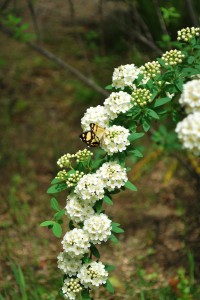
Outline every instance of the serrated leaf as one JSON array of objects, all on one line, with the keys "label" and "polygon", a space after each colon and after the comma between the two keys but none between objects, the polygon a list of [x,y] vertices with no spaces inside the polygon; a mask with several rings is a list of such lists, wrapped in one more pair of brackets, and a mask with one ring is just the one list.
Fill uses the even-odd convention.
[{"label": "serrated leaf", "polygon": [[95,245],[92,244],[90,249],[91,249],[92,254],[97,258],[99,259],[100,258],[100,254],[98,250]]},{"label": "serrated leaf", "polygon": [[59,211],[60,210],[59,205],[56,199],[57,198],[51,198],[51,208],[57,211]]},{"label": "serrated leaf", "polygon": [[51,220],[47,220],[49,221],[45,221],[40,224],[41,227],[50,226],[48,225],[53,225],[55,222]]},{"label": "serrated leaf", "polygon": [[144,133],[135,133],[137,132],[131,134],[131,136],[130,134],[128,138],[130,142],[132,142],[144,136]]},{"label": "serrated leaf", "polygon": [[114,243],[117,244],[119,242],[117,238],[116,238],[114,234],[111,234],[109,239]]},{"label": "serrated leaf", "polygon": [[148,109],[147,111],[148,115],[155,119],[159,119],[159,115],[153,110],[152,109]]},{"label": "serrated leaf", "polygon": [[105,287],[109,292],[113,294],[114,293],[114,289],[110,281],[109,280],[108,278],[105,285]]},{"label": "serrated leaf", "polygon": [[113,201],[112,200],[109,196],[105,195],[103,199],[104,202],[110,205],[113,205]]},{"label": "serrated leaf", "polygon": [[154,104],[154,108],[161,106],[171,101],[171,98],[167,97],[163,98],[160,98],[156,100]]},{"label": "serrated leaf", "polygon": [[47,191],[48,194],[53,194],[58,193],[67,189],[67,184],[65,183],[60,183],[58,184],[52,185]]},{"label": "serrated leaf", "polygon": [[129,181],[128,181],[125,183],[125,187],[133,191],[137,191],[137,187],[134,185]]},{"label": "serrated leaf", "polygon": [[54,223],[54,224],[52,228],[53,233],[56,237],[60,238],[62,235],[62,229],[61,225],[55,222]]},{"label": "serrated leaf", "polygon": [[57,221],[61,219],[65,213],[65,209],[63,209],[61,210],[54,215],[54,217]]}]

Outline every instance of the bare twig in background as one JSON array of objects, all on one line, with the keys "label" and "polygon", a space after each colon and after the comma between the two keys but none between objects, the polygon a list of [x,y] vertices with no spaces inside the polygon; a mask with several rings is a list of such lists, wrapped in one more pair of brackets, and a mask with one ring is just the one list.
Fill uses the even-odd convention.
[{"label": "bare twig in background", "polygon": [[[107,97],[109,94],[108,92],[98,85],[91,79],[87,77],[79,71],[70,65],[65,62],[54,54],[43,47],[42,47],[31,42],[27,42],[29,43],[25,43],[37,52],[41,54],[50,60],[54,62],[59,66],[66,70],[77,78],[89,87],[96,91],[97,92]],[[4,26],[0,24],[0,30],[11,37],[13,36],[13,33]]]},{"label": "bare twig in background", "polygon": [[158,55],[162,55],[162,50],[159,48],[157,46],[153,38],[149,29],[144,20],[141,16],[137,9],[136,5],[130,7],[133,14],[134,20],[134,27],[137,29],[133,31],[133,36],[134,34],[136,38],[144,44],[148,46],[155,51]]},{"label": "bare twig in background", "polygon": [[41,42],[41,34],[40,29],[38,23],[38,21],[35,11],[32,0],[27,0],[27,2],[30,13],[33,23],[34,28],[37,38],[38,42]]},{"label": "bare twig in background", "polygon": [[4,0],[2,4],[0,6],[0,10],[2,10],[6,9],[12,0]]},{"label": "bare twig in background", "polygon": [[71,18],[71,22],[74,29],[75,36],[77,43],[79,46],[83,54],[84,59],[88,62],[87,65],[87,70],[86,70],[89,76],[92,78],[94,77],[92,71],[90,67],[90,63],[89,60],[85,46],[85,45],[77,29],[78,27],[78,25],[76,21],[76,14],[74,6],[73,0],[68,0],[69,7],[70,11]]},{"label": "bare twig in background", "polygon": [[160,8],[159,4],[157,0],[153,0],[153,6],[154,4],[156,14],[157,14],[160,25],[163,32],[163,34],[167,35],[169,34],[167,30],[167,28],[164,21]]},{"label": "bare twig in background", "polygon": [[99,21],[100,35],[100,47],[101,55],[104,56],[106,55],[105,50],[105,40],[103,24],[104,24],[104,14],[103,16],[104,7],[103,9],[104,4],[104,0],[99,0],[98,5],[98,10],[100,22]]},{"label": "bare twig in background", "polygon": [[197,27],[199,26],[199,22],[196,14],[195,11],[194,5],[192,0],[185,0],[186,6],[187,6],[191,21],[192,21],[192,25]]}]

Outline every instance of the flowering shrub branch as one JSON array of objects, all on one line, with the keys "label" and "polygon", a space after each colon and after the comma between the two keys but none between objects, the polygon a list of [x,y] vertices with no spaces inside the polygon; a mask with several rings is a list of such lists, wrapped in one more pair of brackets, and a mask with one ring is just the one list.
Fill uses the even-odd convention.
[{"label": "flowering shrub branch", "polygon": [[[66,208],[60,208],[56,198],[51,198],[51,206],[55,211],[53,219],[42,223],[41,226],[47,226],[52,229],[54,236],[62,237],[62,218],[66,215],[69,221],[69,230],[64,236],[62,242],[63,252],[58,255],[58,268],[62,270],[64,274],[62,294],[66,299],[92,299],[90,291],[102,285],[113,294],[113,288],[108,278],[110,272],[114,268],[101,262],[97,245],[110,240],[116,244],[117,240],[116,234],[124,232],[120,224],[113,221],[105,214],[104,206],[113,204],[111,195],[127,188],[133,191],[138,189],[128,180],[127,173],[128,169],[126,165],[127,158],[131,156],[142,157],[141,153],[134,145],[134,141],[143,137],[143,135],[151,129],[154,122],[165,120],[166,116],[170,116],[172,121],[171,130],[177,132],[178,138],[176,134],[171,134],[170,142],[173,150],[181,149],[182,146],[197,155],[200,155],[200,81],[197,76],[200,72],[200,28],[186,28],[178,32],[178,40],[175,44],[177,49],[168,51],[155,61],[146,63],[139,68],[134,65],[125,65],[114,69],[112,84],[106,88],[112,92],[102,105],[88,108],[81,120],[82,128],[84,132],[80,137],[90,146],[98,146],[103,150],[93,153],[87,149],[81,150],[74,154],[65,154],[56,162],[61,169],[51,183],[48,193],[53,194],[68,190]],[[153,133],[153,140],[158,143],[162,143],[162,128]]]}]

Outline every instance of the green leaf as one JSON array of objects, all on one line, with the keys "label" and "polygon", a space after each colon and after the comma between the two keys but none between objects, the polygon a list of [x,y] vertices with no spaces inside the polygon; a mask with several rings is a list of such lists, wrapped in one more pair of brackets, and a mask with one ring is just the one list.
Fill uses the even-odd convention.
[{"label": "green leaf", "polygon": [[100,259],[100,254],[98,250],[95,245],[92,244],[90,249],[91,249],[92,254],[97,258]]},{"label": "green leaf", "polygon": [[50,187],[49,188],[47,191],[48,194],[51,194],[58,193],[67,189],[67,184],[65,183],[59,183],[61,184],[57,184],[53,185]]},{"label": "green leaf", "polygon": [[61,179],[55,178],[51,181],[51,184],[55,184],[63,182]]},{"label": "green leaf", "polygon": [[137,191],[137,187],[134,185],[128,180],[125,184],[125,187],[133,191]]},{"label": "green leaf", "polygon": [[111,234],[109,239],[114,243],[117,244],[119,242],[115,235],[113,234]]},{"label": "green leaf", "polygon": [[90,296],[89,292],[86,290],[82,290],[81,293],[82,300],[92,300],[92,298]]},{"label": "green leaf", "polygon": [[112,225],[112,232],[119,233],[123,233],[124,231],[121,227],[120,229],[118,223],[112,222],[111,227]]},{"label": "green leaf", "polygon": [[136,150],[132,150],[128,152],[130,153],[134,156],[139,157],[143,157],[143,155],[138,149],[134,149]]},{"label": "green leaf", "polygon": [[113,88],[112,84],[108,85],[104,88],[107,90],[112,90]]},{"label": "green leaf", "polygon": [[114,293],[114,289],[110,281],[109,280],[108,278],[105,285],[105,287],[109,292],[113,294]]},{"label": "green leaf", "polygon": [[57,211],[59,211],[60,210],[59,205],[56,199],[57,198],[51,198],[51,208]]},{"label": "green leaf", "polygon": [[195,58],[194,56],[189,56],[187,60],[188,64],[192,64],[194,62]]},{"label": "green leaf", "polygon": [[61,219],[65,213],[65,209],[63,209],[61,210],[54,215],[54,217],[57,221]]},{"label": "green leaf", "polygon": [[171,98],[167,97],[163,98],[160,98],[156,100],[154,104],[154,108],[161,106],[171,101]]},{"label": "green leaf", "polygon": [[105,270],[109,272],[113,272],[111,271],[115,270],[115,266],[113,265],[105,265]]},{"label": "green leaf", "polygon": [[112,200],[109,196],[105,195],[103,199],[104,202],[110,205],[113,205],[113,201]]},{"label": "green leaf", "polygon": [[94,206],[94,208],[98,214],[101,213],[102,209],[103,200],[100,200],[96,202]]},{"label": "green leaf", "polygon": [[149,123],[145,120],[143,120],[142,123],[143,128],[146,133],[150,128],[150,127]]},{"label": "green leaf", "polygon": [[47,221],[45,221],[40,224],[41,227],[49,226],[50,225],[54,225],[55,222],[51,220]]},{"label": "green leaf", "polygon": [[159,115],[153,110],[152,109],[148,109],[147,111],[148,115],[155,119],[159,119]]},{"label": "green leaf", "polygon": [[60,238],[62,235],[62,229],[61,225],[55,222],[54,223],[54,224],[52,228],[53,233],[56,237]]},{"label": "green leaf", "polygon": [[144,136],[144,133],[135,133],[137,132],[131,134],[131,136],[130,134],[128,138],[130,142],[132,142]]},{"label": "green leaf", "polygon": [[72,220],[69,221],[69,226],[70,230],[73,230],[75,227]]}]

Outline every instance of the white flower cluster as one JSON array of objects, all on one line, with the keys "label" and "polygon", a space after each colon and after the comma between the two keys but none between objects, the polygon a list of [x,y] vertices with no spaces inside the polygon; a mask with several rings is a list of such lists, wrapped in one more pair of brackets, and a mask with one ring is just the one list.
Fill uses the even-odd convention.
[{"label": "white flower cluster", "polygon": [[117,93],[114,92],[105,100],[104,105],[107,110],[109,117],[111,120],[115,119],[118,115],[118,114],[127,112],[129,109],[133,107],[133,105],[131,102],[131,95],[125,92],[121,91]]},{"label": "white flower cluster", "polygon": [[85,113],[81,120],[81,124],[83,131],[91,130],[90,129],[90,123],[94,123],[104,128],[108,127],[109,123],[109,117],[108,117],[106,108],[103,106],[97,105],[99,106],[88,108]]},{"label": "white flower cluster", "polygon": [[100,215],[96,214],[85,220],[83,229],[87,234],[89,237],[90,241],[94,244],[99,244],[104,241],[105,242],[107,241],[111,234],[111,220],[105,214],[101,213]]},{"label": "white flower cluster", "polygon": [[161,59],[163,59],[165,63],[165,65],[172,65],[170,66],[176,65],[182,62],[184,57],[186,56],[180,51],[175,49],[175,50],[166,51],[162,56]]},{"label": "white flower cluster", "polygon": [[198,37],[200,34],[200,28],[196,27],[198,28],[192,27],[186,27],[188,28],[184,28],[179,31],[178,32],[178,36],[177,40],[181,40],[186,42],[190,41],[193,37]]},{"label": "white flower cluster", "polygon": [[115,68],[113,73],[112,80],[112,86],[116,88],[119,88],[123,90],[126,86],[133,88],[135,88],[135,86],[133,83],[135,79],[137,79],[140,72],[140,69],[138,68],[133,64],[125,64],[127,65],[122,65],[117,68]]},{"label": "white flower cluster", "polygon": [[77,196],[82,199],[89,204],[93,204],[98,200],[103,198],[104,196],[104,185],[102,179],[96,174],[86,174],[80,179],[74,191]]},{"label": "white flower cluster", "polygon": [[200,155],[200,112],[195,112],[193,113],[188,115],[187,117],[177,124],[175,131],[177,132],[179,138],[183,145],[183,147],[194,153],[196,155]]},{"label": "white flower cluster", "polygon": [[102,165],[97,171],[97,174],[103,179],[105,188],[109,191],[114,191],[117,187],[118,189],[120,188],[123,186],[124,186],[128,179],[126,169],[121,167],[119,164],[113,161],[109,162],[107,162]]},{"label": "white flower cluster", "polygon": [[183,107],[184,105],[187,113],[196,112],[196,111],[200,112],[200,80],[191,80],[193,81],[188,81],[183,87],[183,91],[181,96],[179,100],[179,102]]},{"label": "white flower cluster", "polygon": [[62,181],[66,180],[67,176],[67,174],[66,170],[62,170],[58,172],[55,178],[60,180],[64,180]]},{"label": "white flower cluster", "polygon": [[64,280],[64,284],[62,288],[62,291],[66,299],[75,300],[78,294],[80,294],[80,293],[82,289],[80,282],[81,281],[77,278],[68,278]]},{"label": "white flower cluster", "polygon": [[88,287],[92,289],[106,283],[106,281],[108,277],[108,273],[105,269],[105,266],[100,262],[91,262],[93,263],[86,264],[81,268],[77,276],[80,280],[81,283],[86,287]]},{"label": "white flower cluster", "polygon": [[65,252],[61,252],[58,256],[57,258],[58,260],[58,268],[62,270],[65,274],[71,277],[72,276],[76,275],[82,266],[82,261],[79,257],[75,257],[73,258],[70,256]]},{"label": "white flower cluster", "polygon": [[94,212],[94,211],[90,204],[89,206],[88,203],[78,198],[76,194],[70,194],[67,199],[67,203],[65,208],[66,210],[66,215],[73,221],[77,223],[83,222],[84,220],[88,218],[95,213]]},{"label": "white flower cluster", "polygon": [[128,139],[128,137],[130,134],[129,130],[121,126],[113,125],[113,126],[108,128],[105,130],[102,142],[102,147],[108,154],[109,155],[113,155],[113,153],[121,152],[125,150],[128,145],[130,145],[130,143]]},{"label": "white flower cluster", "polygon": [[63,248],[66,253],[68,253],[69,256],[74,257],[80,257],[89,252],[90,243],[89,242],[89,238],[87,234],[81,229],[74,228],[74,229],[66,233],[61,243],[63,244]]}]

